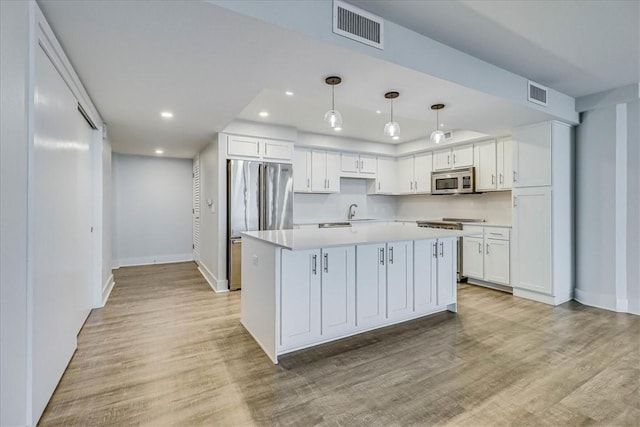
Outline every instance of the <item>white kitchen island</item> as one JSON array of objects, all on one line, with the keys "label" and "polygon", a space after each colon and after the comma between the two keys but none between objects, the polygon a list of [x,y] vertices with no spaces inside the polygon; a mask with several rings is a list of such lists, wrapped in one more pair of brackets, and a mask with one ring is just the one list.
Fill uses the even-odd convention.
[{"label": "white kitchen island", "polygon": [[476,234],[472,232],[388,225],[373,225],[365,227],[328,229],[305,229],[243,232],[242,270],[241,322],[275,364],[279,355],[389,325],[447,310],[456,312],[456,238]]}]

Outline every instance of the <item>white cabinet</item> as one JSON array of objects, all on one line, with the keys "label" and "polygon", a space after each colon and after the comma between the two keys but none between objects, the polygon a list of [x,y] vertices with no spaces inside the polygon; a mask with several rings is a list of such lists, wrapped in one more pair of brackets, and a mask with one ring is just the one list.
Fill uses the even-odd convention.
[{"label": "white cabinet", "polygon": [[284,348],[292,348],[305,345],[322,339],[342,334],[355,328],[355,246],[296,251],[283,250],[280,290],[282,315],[280,337],[280,346]]},{"label": "white cabinet", "polygon": [[341,153],[341,176],[348,177],[358,177],[373,178],[376,174],[376,160],[375,156],[363,154],[345,153]]},{"label": "white cabinet", "polygon": [[311,192],[327,193],[340,192],[340,153],[312,150],[311,153]]},{"label": "white cabinet", "polygon": [[510,139],[504,139],[498,141],[496,145],[497,169],[497,188],[500,190],[507,190],[512,188],[513,178],[513,141]]},{"label": "white cabinet", "polygon": [[476,231],[482,235],[479,236],[463,237],[463,275],[471,279],[475,279],[507,286],[511,286],[510,281],[510,232],[509,228],[495,227],[464,226],[464,231]]},{"label": "white cabinet", "polygon": [[[552,151],[552,122],[546,122],[541,124],[519,128],[514,130],[514,160],[513,187],[520,188],[524,187],[547,186],[551,185]],[[570,168],[570,163],[565,166]]]},{"label": "white cabinet", "polygon": [[414,311],[419,313],[422,312],[428,312],[434,309],[437,305],[437,274],[438,252],[437,240],[425,240],[415,241],[414,248]]},{"label": "white cabinet", "polygon": [[396,161],[394,158],[382,157],[378,157],[376,160],[377,165],[376,180],[369,183],[368,190],[368,194],[394,194],[396,191]]},{"label": "white cabinet", "polygon": [[357,246],[357,254],[356,269],[358,273],[356,281],[357,303],[356,311],[357,315],[357,327],[364,327],[371,326],[383,323],[386,318],[386,244],[367,244]]},{"label": "white cabinet", "polygon": [[469,145],[467,146],[456,147],[449,149],[441,150],[433,152],[433,170],[445,170],[473,166],[474,160],[473,145]]},{"label": "white cabinet", "polygon": [[311,192],[312,189],[311,184],[311,151],[303,149],[295,149],[293,155],[293,186],[294,192]]},{"label": "white cabinet", "polygon": [[498,181],[497,164],[496,143],[494,140],[475,144],[476,187],[476,190],[481,191],[485,191],[496,190]]},{"label": "white cabinet", "polygon": [[280,141],[261,138],[250,137],[231,135],[227,135],[227,156],[230,157],[250,158],[260,160],[285,162],[286,163],[291,162],[293,153],[293,143],[286,141]]},{"label": "white cabinet", "polygon": [[431,173],[433,169],[433,153],[422,153],[413,156],[403,157],[398,160],[398,180],[397,189],[400,194],[425,194],[431,192]]},{"label": "white cabinet", "polygon": [[436,250],[436,254],[438,259],[436,279],[437,285],[437,306],[443,306],[456,303],[457,292],[456,269],[456,263],[457,239],[438,239]]},{"label": "white cabinet", "polygon": [[392,318],[405,317],[412,313],[413,309],[413,241],[405,241],[401,242],[387,243],[387,317]]}]

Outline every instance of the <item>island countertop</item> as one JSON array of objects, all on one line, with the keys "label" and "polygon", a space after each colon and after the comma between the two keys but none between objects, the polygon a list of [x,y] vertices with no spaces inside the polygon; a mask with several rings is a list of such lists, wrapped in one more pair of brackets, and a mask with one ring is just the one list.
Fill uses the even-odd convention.
[{"label": "island countertop", "polygon": [[300,229],[255,231],[243,232],[243,236],[260,240],[284,248],[294,250],[300,250],[362,244],[368,244],[416,240],[421,240],[480,235],[476,232],[472,231],[411,227],[407,227],[400,225],[372,225],[367,227],[350,227],[327,229]]}]

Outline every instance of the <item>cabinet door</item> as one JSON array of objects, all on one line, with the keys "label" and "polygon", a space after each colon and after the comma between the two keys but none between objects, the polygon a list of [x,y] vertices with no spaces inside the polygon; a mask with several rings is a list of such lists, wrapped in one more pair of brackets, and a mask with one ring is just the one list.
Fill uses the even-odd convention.
[{"label": "cabinet door", "polygon": [[322,311],[322,333],[323,337],[338,335],[342,333],[352,331],[355,326],[355,296],[356,292],[355,273],[355,246],[348,246],[322,249]]},{"label": "cabinet door", "polygon": [[499,141],[497,145],[497,161],[498,183],[498,189],[511,189],[513,181],[513,141],[509,139]]},{"label": "cabinet door", "polygon": [[484,267],[483,269],[484,261],[484,245],[482,237],[463,237],[463,275],[471,278],[484,279]]},{"label": "cabinet door", "polygon": [[341,153],[341,171],[343,172],[358,173],[360,166],[360,160],[358,154],[345,153]]},{"label": "cabinet door", "polygon": [[357,315],[356,323],[359,328],[379,324],[385,321],[386,315],[386,248],[385,244],[370,244],[356,246],[356,263],[357,277],[356,281],[357,303],[356,311]]},{"label": "cabinet door", "polygon": [[456,239],[439,239],[437,250],[438,257],[437,278],[437,302],[439,306],[451,304],[456,302],[456,289],[457,285],[456,276],[456,261],[457,243]]},{"label": "cabinet door", "polygon": [[293,154],[293,171],[294,177],[293,184],[294,192],[307,192],[311,191],[311,178],[310,174],[311,166],[311,153],[307,150],[296,149]]},{"label": "cabinet door", "polygon": [[551,128],[552,124],[548,122],[532,126],[516,129],[514,132],[514,161],[515,179],[513,183],[513,187],[526,187],[547,186],[551,186]]},{"label": "cabinet door", "polygon": [[236,156],[258,158],[260,157],[260,142],[257,138],[234,136],[228,136],[227,143],[227,151],[228,155],[232,156]]},{"label": "cabinet door", "polygon": [[281,141],[276,141],[266,140],[262,142],[263,146],[263,158],[269,160],[288,161],[292,161],[293,148],[293,144],[289,142]]},{"label": "cabinet door", "polygon": [[452,164],[454,168],[473,166],[473,145],[458,147],[451,149],[452,159]]},{"label": "cabinet door", "polygon": [[433,154],[433,170],[442,170],[451,169],[452,165],[451,156],[451,149],[436,151]]},{"label": "cabinet door", "polygon": [[414,163],[415,187],[416,193],[431,193],[431,174],[433,169],[433,165],[432,161],[433,157],[432,153],[424,153],[422,154],[415,155]]},{"label": "cabinet door", "polygon": [[289,348],[311,343],[320,339],[321,335],[320,313],[321,303],[321,263],[319,250],[294,251],[282,250],[282,265],[280,289],[281,300],[280,345],[285,348]]},{"label": "cabinet door", "polygon": [[333,152],[326,152],[326,168],[327,188],[327,192],[340,192],[340,154]]},{"label": "cabinet door", "polygon": [[519,288],[552,295],[551,278],[551,189],[547,187],[513,189],[513,234],[512,243],[514,247],[513,276],[512,284],[514,288]]},{"label": "cabinet door", "polygon": [[376,192],[382,194],[391,194],[396,191],[395,184],[396,176],[396,159],[379,157],[377,160],[377,183]]},{"label": "cabinet door", "polygon": [[412,313],[413,309],[413,241],[405,241],[403,242],[396,242],[387,244],[387,318],[393,318],[404,317]]},{"label": "cabinet door", "polygon": [[327,192],[327,184],[326,175],[327,161],[326,152],[322,151],[318,151],[312,150],[311,155],[311,190],[314,192]]},{"label": "cabinet door", "polygon": [[398,180],[396,184],[398,192],[402,194],[410,194],[415,192],[414,188],[415,184],[414,175],[414,160],[413,156],[409,157],[404,157],[399,159],[397,163],[398,168],[397,173]]},{"label": "cabinet door", "polygon": [[437,278],[437,240],[419,240],[414,242],[414,311],[417,313],[430,311],[437,306],[436,282]]},{"label": "cabinet door", "polygon": [[360,166],[359,173],[366,175],[376,175],[376,157],[368,155],[360,155]]},{"label": "cabinet door", "polygon": [[497,188],[497,176],[496,141],[490,141],[478,144],[477,145],[477,155],[478,153],[476,176],[476,190],[493,190]]},{"label": "cabinet door", "polygon": [[510,286],[509,263],[510,260],[509,253],[510,246],[509,241],[503,240],[486,239],[485,246],[485,270],[485,280],[492,282]]}]

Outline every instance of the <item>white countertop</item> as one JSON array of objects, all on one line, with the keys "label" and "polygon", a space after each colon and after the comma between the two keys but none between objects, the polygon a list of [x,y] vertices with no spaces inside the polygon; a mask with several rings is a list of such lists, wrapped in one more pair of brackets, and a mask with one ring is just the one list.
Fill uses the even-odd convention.
[{"label": "white countertop", "polygon": [[242,232],[243,237],[255,238],[286,249],[298,250],[361,244],[393,242],[397,241],[416,240],[477,235],[482,235],[476,232],[440,229],[380,225],[378,226],[373,225],[366,227],[361,227],[325,229],[304,229],[260,231]]}]

